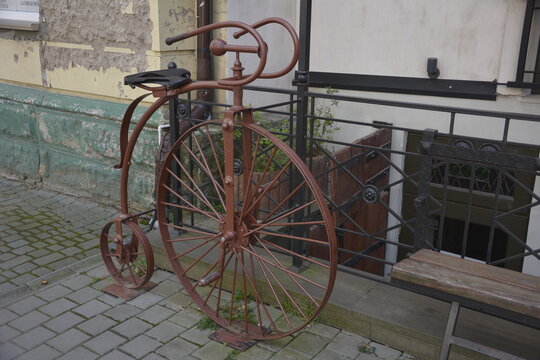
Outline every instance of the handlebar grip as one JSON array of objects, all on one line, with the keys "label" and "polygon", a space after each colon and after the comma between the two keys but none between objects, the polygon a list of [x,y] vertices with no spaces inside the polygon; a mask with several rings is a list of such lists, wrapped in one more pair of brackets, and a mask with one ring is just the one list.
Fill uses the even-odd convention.
[{"label": "handlebar grip", "polygon": [[171,45],[176,42],[183,40],[189,37],[188,34],[189,33],[184,33],[178,35],[166,38],[165,42],[167,45]]}]

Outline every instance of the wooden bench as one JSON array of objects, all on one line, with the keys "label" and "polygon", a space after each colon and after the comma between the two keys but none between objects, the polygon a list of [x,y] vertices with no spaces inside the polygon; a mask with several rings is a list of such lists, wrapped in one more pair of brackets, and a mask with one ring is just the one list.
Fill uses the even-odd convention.
[{"label": "wooden bench", "polygon": [[439,360],[447,360],[451,343],[499,359],[518,359],[520,358],[501,351],[454,335],[454,331],[461,305],[470,308],[523,324],[540,330],[540,278],[538,277],[451,256],[425,249],[422,249],[394,266],[391,275],[392,282],[411,290],[430,296],[451,302],[451,306],[440,352]]}]

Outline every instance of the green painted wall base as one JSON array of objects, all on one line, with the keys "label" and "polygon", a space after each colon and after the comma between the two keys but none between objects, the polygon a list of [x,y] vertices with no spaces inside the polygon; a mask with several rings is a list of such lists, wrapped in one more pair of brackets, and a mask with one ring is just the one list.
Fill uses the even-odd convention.
[{"label": "green painted wall base", "polygon": [[[119,161],[119,141],[118,136],[122,117],[127,105],[117,103],[58,94],[43,90],[0,83],[0,155],[0,172],[21,178],[43,183],[64,191],[109,203],[116,203],[119,198],[119,185],[120,171],[113,168]],[[145,209],[151,207],[154,182],[154,155],[158,145],[157,125],[164,122],[165,111],[158,111],[151,119],[147,127],[143,132],[136,147],[130,176],[130,203],[134,208]],[[132,120],[136,121],[146,108],[140,107]]]}]

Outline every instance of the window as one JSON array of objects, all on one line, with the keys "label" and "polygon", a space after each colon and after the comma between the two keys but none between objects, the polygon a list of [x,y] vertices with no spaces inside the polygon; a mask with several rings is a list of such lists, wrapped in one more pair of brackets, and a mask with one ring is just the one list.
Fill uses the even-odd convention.
[{"label": "window", "polygon": [[39,0],[0,0],[0,28],[15,29],[20,30],[35,31],[39,31]]},{"label": "window", "polygon": [[515,82],[508,82],[509,87],[529,88],[534,93],[540,93],[540,0],[527,0],[519,55]]}]

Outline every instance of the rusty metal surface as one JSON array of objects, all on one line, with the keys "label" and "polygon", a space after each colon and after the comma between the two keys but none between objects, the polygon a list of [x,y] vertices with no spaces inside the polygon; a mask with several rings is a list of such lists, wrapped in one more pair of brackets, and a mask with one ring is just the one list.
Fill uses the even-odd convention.
[{"label": "rusty metal surface", "polygon": [[103,260],[108,271],[114,279],[126,288],[134,289],[140,288],[150,280],[154,269],[154,261],[152,249],[148,239],[137,223],[136,219],[129,218],[124,220],[117,219],[106,224],[102,231],[100,239],[100,248]]},{"label": "rusty metal surface", "polygon": [[221,328],[209,335],[210,340],[211,339],[227,345],[232,348],[243,352],[247,350],[257,343],[252,340],[247,340],[222,328]]},{"label": "rusty metal surface", "polygon": [[129,301],[140,295],[145,292],[155,287],[157,284],[152,282],[148,282],[143,285],[137,288],[129,288],[120,283],[114,283],[102,289],[102,291],[113,296]]},{"label": "rusty metal surface", "polygon": [[[206,122],[192,127],[174,144],[164,163],[159,180],[157,210],[161,235],[170,261],[185,289],[202,310],[229,332],[246,339],[267,339],[284,337],[304,327],[318,315],[330,297],[336,274],[336,242],[332,218],[321,190],[307,167],[291,148],[274,135],[254,124],[252,109],[242,105],[243,86],[258,78],[275,78],[288,73],[296,64],[299,53],[299,40],[292,26],[280,18],[268,18],[251,25],[233,21],[211,24],[167,40],[168,44],[220,28],[237,28],[235,39],[249,33],[256,42],[256,46],[231,44],[219,39],[211,41],[209,48],[213,55],[220,56],[230,52],[236,53],[232,77],[213,81],[190,82],[174,90],[165,86],[151,87],[137,83],[158,98],[145,112],[128,138],[126,131],[134,106],[128,108],[121,134],[121,215],[104,227],[101,239],[101,250],[108,270],[124,287],[141,288],[149,280],[153,267],[153,256],[147,240],[128,208],[128,177],[133,149],[144,126],[153,113],[173,96],[199,89],[225,89],[233,92],[233,106],[224,112],[223,120]],[[289,33],[293,44],[292,58],[282,70],[264,74],[268,47],[256,29],[271,23],[282,25]],[[241,53],[256,53],[260,63],[252,74],[244,74],[240,58]],[[168,217],[171,206],[191,214],[191,224],[176,224]],[[302,274],[291,271],[290,259],[301,259],[310,265],[310,271]],[[143,254],[148,260],[141,276],[132,272],[132,266]],[[316,239],[301,231],[288,232],[293,228],[321,227]],[[309,257],[307,249],[314,246],[323,247],[324,260]],[[213,223],[214,230],[202,230],[194,221],[195,216]],[[306,203],[293,204],[293,194],[305,193]],[[234,171],[234,162],[242,158],[243,173],[239,177]],[[293,175],[301,182],[289,183],[289,195],[281,184]],[[302,243],[300,253],[289,250],[287,243]],[[131,233],[131,242],[125,243],[124,228]],[[183,160],[195,161],[197,170]],[[130,291],[116,287],[116,291],[123,294]],[[172,183],[178,184],[182,190],[174,189]],[[315,214],[316,220],[306,218]],[[239,347],[245,341],[238,340]],[[207,261],[209,266],[200,266]]]}]

